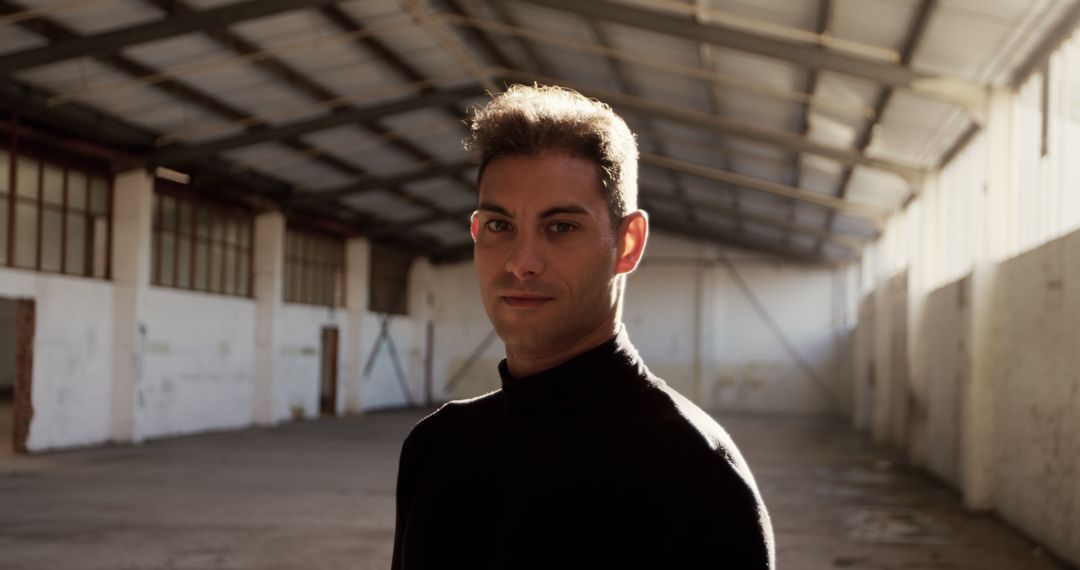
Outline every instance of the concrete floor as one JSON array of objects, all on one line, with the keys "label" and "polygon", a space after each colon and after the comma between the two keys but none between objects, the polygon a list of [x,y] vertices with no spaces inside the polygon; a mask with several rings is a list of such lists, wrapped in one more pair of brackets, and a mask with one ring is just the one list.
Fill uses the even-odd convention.
[{"label": "concrete floor", "polygon": [[[274,429],[211,434],[153,442],[139,447],[118,447],[0,458],[0,569],[173,569],[387,569],[391,552],[394,514],[393,493],[400,441],[421,413],[408,411],[288,425]],[[786,570],[837,568],[874,569],[926,568],[1029,569],[1061,568],[1036,547],[990,517],[965,514],[953,492],[921,474],[898,464],[890,452],[849,431],[842,422],[824,419],[734,416],[720,418],[748,457],[770,510],[777,535],[779,568]]]}]

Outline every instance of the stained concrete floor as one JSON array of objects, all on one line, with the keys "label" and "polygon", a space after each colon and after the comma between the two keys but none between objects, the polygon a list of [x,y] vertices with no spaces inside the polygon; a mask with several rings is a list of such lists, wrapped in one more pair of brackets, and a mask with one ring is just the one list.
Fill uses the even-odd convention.
[{"label": "stained concrete floor", "polygon": [[[90,570],[195,569],[203,570],[388,569],[394,520],[393,492],[400,441],[422,412],[406,411],[287,425],[279,428],[212,434],[151,442],[139,447],[117,447],[0,458],[0,568],[7,570],[38,569]],[[778,567],[785,570],[820,569],[970,568],[984,570],[1061,568],[1034,545],[990,517],[965,514],[955,494],[928,477],[901,465],[892,453],[851,432],[840,421],[802,417],[725,416],[720,418],[747,456],[772,515],[778,544]]]}]

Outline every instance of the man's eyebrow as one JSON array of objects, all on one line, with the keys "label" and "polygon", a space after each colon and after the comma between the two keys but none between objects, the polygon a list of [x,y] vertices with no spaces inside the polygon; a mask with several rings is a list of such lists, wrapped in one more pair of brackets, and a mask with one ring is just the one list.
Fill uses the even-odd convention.
[{"label": "man's eyebrow", "polygon": [[502,215],[509,218],[513,218],[513,215],[509,211],[502,207],[498,205],[487,203],[482,202],[477,206],[477,211],[486,211]]},{"label": "man's eyebrow", "polygon": [[565,205],[563,206],[557,206],[543,211],[539,216],[541,219],[557,215],[574,214],[589,215],[589,211],[582,207],[577,205]]}]

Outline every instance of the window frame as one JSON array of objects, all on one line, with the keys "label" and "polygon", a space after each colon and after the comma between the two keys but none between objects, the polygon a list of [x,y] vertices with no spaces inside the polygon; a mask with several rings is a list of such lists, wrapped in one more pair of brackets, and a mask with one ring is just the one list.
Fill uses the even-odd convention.
[{"label": "window frame", "polygon": [[[151,267],[150,284],[159,287],[249,299],[254,298],[255,214],[250,208],[211,198],[168,180],[155,178],[151,233]],[[165,233],[172,237],[172,246],[170,282],[166,283],[163,277],[164,262],[163,251]],[[201,247],[206,248],[205,286],[199,287],[198,257]],[[171,227],[166,228],[163,220],[166,200],[173,201]],[[181,251],[186,242],[187,266],[186,279],[181,280]],[[204,235],[200,233],[199,222],[201,213],[206,213],[207,224]],[[220,265],[214,273],[214,251],[220,251]],[[229,262],[230,254],[233,259],[230,279]],[[246,278],[245,288],[239,283]],[[184,208],[188,209],[186,219],[183,212]]]},{"label": "window frame", "polygon": [[[312,228],[306,225],[290,220],[286,225],[283,258],[282,300],[286,303],[332,308],[342,308],[346,306],[347,295],[346,264],[346,237],[334,233]],[[319,270],[328,272],[320,278],[329,280],[329,302],[319,299],[319,287],[327,284],[318,282]],[[329,249],[318,249],[320,243]],[[299,238],[302,245],[294,245]],[[293,248],[303,248],[299,253]]]},{"label": "window frame", "polygon": [[[14,144],[0,144],[0,150],[8,154],[8,169],[6,173],[8,184],[7,194],[0,198],[7,206],[4,232],[6,232],[5,257],[0,267],[69,277],[111,280],[115,197],[115,179],[107,165],[28,141],[19,140]],[[34,258],[32,266],[20,265],[18,258],[18,209],[20,205],[33,207],[35,211]],[[44,223],[46,210],[60,214],[59,268],[55,269],[43,268],[45,234]],[[70,221],[72,216],[81,217],[84,224],[83,255],[82,272],[68,271]],[[36,162],[36,187],[32,196],[20,195],[18,172],[21,158]],[[61,171],[61,201],[59,205],[45,202],[45,174],[47,166]],[[70,201],[72,172],[80,174],[85,178],[84,198],[81,207],[76,207]],[[95,243],[96,221],[104,218],[103,256],[100,275],[95,267]],[[104,211],[97,211],[94,207],[95,179],[104,183]]]}]

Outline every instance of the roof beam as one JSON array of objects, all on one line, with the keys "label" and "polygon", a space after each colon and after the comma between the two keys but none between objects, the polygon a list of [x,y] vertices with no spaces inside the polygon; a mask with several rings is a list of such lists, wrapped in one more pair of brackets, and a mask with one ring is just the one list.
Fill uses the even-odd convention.
[{"label": "roof beam", "polygon": [[882,223],[887,214],[884,210],[853,203],[827,195],[808,191],[765,179],[668,157],[643,153],[640,158],[643,163],[674,170],[716,181],[757,190],[843,212],[865,218],[877,227]]},{"label": "roof beam", "polygon": [[447,90],[434,91],[371,106],[330,113],[314,118],[272,127],[263,128],[197,145],[175,145],[163,148],[152,154],[150,158],[153,163],[165,165],[180,164],[235,149],[297,136],[350,123],[370,121],[389,115],[404,113],[435,105],[441,105],[482,93],[478,87],[470,85]]},{"label": "roof beam", "polygon": [[[901,50],[901,65],[909,66],[922,39],[934,11],[938,4],[938,0],[922,0],[918,6]],[[866,122],[856,141],[856,147],[863,153],[870,145],[873,139],[875,128],[880,122],[894,94],[894,89],[890,87],[883,87],[880,91],[874,107],[874,118]],[[835,194],[837,198],[842,200],[846,198],[854,171],[853,165],[846,167],[843,172]],[[835,221],[835,212],[829,212],[826,219],[825,228],[830,231]],[[816,251],[820,251],[824,246],[823,242],[819,239],[815,247]],[[916,194],[914,188],[910,195]]]},{"label": "roof beam", "polygon": [[[444,220],[444,216],[436,214],[430,214],[425,216],[388,224],[374,228],[368,232],[368,237],[377,238],[386,235],[400,233],[426,224]],[[467,220],[475,209],[471,207],[450,212],[456,217],[462,220]]]},{"label": "roof beam", "polygon": [[1047,61],[1054,51],[1075,32],[1080,23],[1080,0],[1074,0],[1073,4],[1058,20],[1058,24],[1046,34],[1043,40],[1035,47],[1024,61],[1013,73],[1008,84],[1014,89],[1018,88]]},{"label": "roof beam", "polygon": [[[632,96],[642,98],[642,93],[635,83],[631,82],[629,73],[621,61],[609,56],[606,59],[619,86],[622,91]],[[645,133],[652,142],[653,152],[660,155],[671,155],[667,150],[667,146],[661,138],[651,116],[642,113],[641,118]],[[600,22],[590,17],[588,22],[598,44],[606,48],[611,48],[613,43]],[[675,171],[669,170],[668,174],[677,198],[681,200],[685,197],[686,192],[681,180]],[[695,220],[694,210],[688,206],[684,206],[685,213],[690,220]]]},{"label": "roof beam", "polygon": [[[757,223],[800,234],[827,239],[848,247],[859,247],[865,242],[880,235],[876,231],[872,234],[843,234],[827,231],[820,227],[799,224],[779,216],[772,216],[753,212],[742,207],[736,208],[730,207],[704,200],[686,199],[683,203],[699,212],[722,216],[738,221]],[[640,199],[654,203],[662,200],[667,201],[672,198],[669,194],[643,189],[640,194]]]},{"label": "roof beam", "polygon": [[[807,96],[806,102],[800,105],[800,110],[798,131],[801,136],[806,137],[810,129],[810,117],[812,102],[816,92],[819,80],[819,73],[817,69],[810,69],[807,74],[804,92]],[[833,8],[832,0],[819,0],[818,4],[815,31],[819,36],[827,33],[832,16]],[[792,168],[792,186],[801,187],[801,174],[803,159],[802,153],[794,153]],[[788,212],[789,223],[794,224],[796,217],[796,201],[790,201]],[[789,231],[785,239],[786,244],[793,232]]]},{"label": "roof beam", "polygon": [[763,128],[744,122],[694,110],[672,106],[624,94],[561,81],[555,78],[542,77],[514,70],[498,69],[493,73],[522,81],[538,81],[546,83],[559,83],[575,89],[582,93],[622,108],[648,114],[654,117],[766,144],[790,151],[818,155],[845,164],[866,166],[899,175],[913,186],[920,186],[925,172],[917,167],[869,157],[862,151],[820,143],[794,133]]},{"label": "roof beam", "polygon": [[114,53],[131,46],[210,29],[226,27],[237,23],[290,11],[335,3],[339,0],[248,0],[243,2],[186,14],[177,14],[155,21],[92,35],[77,37],[43,46],[0,56],[0,75],[9,74],[22,69],[44,65],[78,57],[98,57]]},{"label": "roof beam", "polygon": [[805,253],[801,254],[783,247],[779,244],[749,237],[745,234],[738,234],[721,231],[698,224],[690,224],[684,220],[662,215],[650,215],[650,227],[656,229],[683,236],[708,241],[719,244],[733,246],[770,254],[779,258],[798,263],[821,264],[827,262],[826,258],[818,254]]},{"label": "roof beam", "polygon": [[306,205],[327,202],[377,189],[382,189],[444,176],[461,173],[476,166],[470,161],[460,161],[454,163],[434,164],[424,168],[387,177],[375,176],[369,176],[337,188],[296,195],[289,201],[292,205]]},{"label": "roof beam", "polygon": [[575,0],[513,0],[565,11],[584,17],[590,17],[732,49],[819,69],[828,70],[888,86],[907,89],[925,96],[949,101],[969,108],[973,105],[980,108],[985,98],[985,87],[958,79],[937,77],[916,71],[907,66],[826,50],[809,49],[805,43],[772,38],[717,24],[705,24],[664,13],[609,0],[593,0],[586,2]]}]

